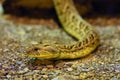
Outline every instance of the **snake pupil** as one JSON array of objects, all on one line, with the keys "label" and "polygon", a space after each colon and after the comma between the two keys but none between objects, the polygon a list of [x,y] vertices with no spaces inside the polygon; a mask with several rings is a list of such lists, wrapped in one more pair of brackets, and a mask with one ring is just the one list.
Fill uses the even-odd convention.
[{"label": "snake pupil", "polygon": [[34,51],[38,51],[40,49],[36,47],[35,46]]}]

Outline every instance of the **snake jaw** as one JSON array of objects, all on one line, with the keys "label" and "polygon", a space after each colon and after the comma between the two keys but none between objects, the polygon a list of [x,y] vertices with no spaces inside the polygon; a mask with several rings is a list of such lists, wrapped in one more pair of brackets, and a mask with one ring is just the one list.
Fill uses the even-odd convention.
[{"label": "snake jaw", "polygon": [[55,58],[59,57],[59,53],[57,49],[54,48],[56,47],[48,46],[43,46],[45,47],[41,46],[43,47],[39,46],[34,46],[33,48],[32,46],[30,50],[29,48],[27,52],[26,52],[28,57],[32,58],[35,57],[33,58],[46,59],[57,59]]}]

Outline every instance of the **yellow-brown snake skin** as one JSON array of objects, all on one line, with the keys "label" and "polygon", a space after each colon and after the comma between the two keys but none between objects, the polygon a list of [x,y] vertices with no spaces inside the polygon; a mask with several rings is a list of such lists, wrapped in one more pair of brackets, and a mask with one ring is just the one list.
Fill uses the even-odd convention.
[{"label": "yellow-brown snake skin", "polygon": [[91,25],[84,20],[82,18],[78,13],[74,5],[72,0],[53,0],[56,11],[56,12],[61,23],[63,27],[66,31],[67,32],[78,40],[76,43],[74,43],[66,45],[59,45],[61,44],[57,45],[58,44],[39,46],[41,45],[35,45],[29,48],[27,52],[26,52],[28,56],[29,57],[33,58],[48,59],[74,59],[78,58],[83,57],[89,54],[96,49],[96,48],[99,44],[99,38],[97,34]]}]

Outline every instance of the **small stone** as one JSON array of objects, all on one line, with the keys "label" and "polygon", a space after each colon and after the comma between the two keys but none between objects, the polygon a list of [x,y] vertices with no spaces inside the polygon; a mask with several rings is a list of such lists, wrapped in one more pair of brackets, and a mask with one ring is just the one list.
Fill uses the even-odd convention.
[{"label": "small stone", "polygon": [[63,67],[64,63],[62,62],[58,63],[57,62],[56,67],[60,68],[58,67]]},{"label": "small stone", "polygon": [[34,70],[35,73],[39,73],[41,71],[39,70]]},{"label": "small stone", "polygon": [[31,41],[31,44],[36,45],[34,44],[38,44],[38,42],[36,41]]},{"label": "small stone", "polygon": [[59,80],[59,77],[54,77],[56,78],[50,79],[53,80]]},{"label": "small stone", "polygon": [[8,78],[9,78],[12,76],[10,75],[5,76]]},{"label": "small stone", "polygon": [[67,71],[73,71],[73,69],[71,68],[67,68]]},{"label": "small stone", "polygon": [[26,32],[22,29],[18,29],[20,30],[17,32],[19,35],[24,35],[25,33]]},{"label": "small stone", "polygon": [[86,73],[81,73],[79,76],[80,79],[85,79],[87,75]]},{"label": "small stone", "polygon": [[28,68],[24,68],[23,70],[18,71],[18,74],[24,74],[22,73],[28,72],[29,69]]},{"label": "small stone", "polygon": [[48,76],[47,75],[43,75],[43,78],[48,78]]},{"label": "small stone", "polygon": [[2,51],[4,52],[8,52],[9,50],[10,49],[6,48]]},{"label": "small stone", "polygon": [[53,68],[55,66],[51,65],[47,65],[47,68]]},{"label": "small stone", "polygon": [[43,68],[41,72],[41,73],[45,74],[43,73],[46,73],[48,69],[47,68]]},{"label": "small stone", "polygon": [[0,71],[0,76],[4,76],[5,74],[5,72],[4,71]]},{"label": "small stone", "polygon": [[35,73],[33,71],[31,72],[25,73],[25,76],[31,76]]},{"label": "small stone", "polygon": [[65,80],[64,76],[58,76],[52,79],[50,80]]},{"label": "small stone", "polygon": [[17,61],[16,63],[18,64],[22,64],[22,61]]},{"label": "small stone", "polygon": [[119,79],[120,77],[120,73],[116,76],[118,76]]},{"label": "small stone", "polygon": [[81,73],[78,71],[73,71],[71,74],[75,76],[77,76]]},{"label": "small stone", "polygon": [[9,65],[7,64],[3,64],[2,67],[6,69],[10,68],[9,67]]},{"label": "small stone", "polygon": [[38,67],[35,69],[40,70],[42,69],[42,66],[36,66]]},{"label": "small stone", "polygon": [[24,71],[27,72],[29,70],[26,66],[26,68],[24,68]]}]

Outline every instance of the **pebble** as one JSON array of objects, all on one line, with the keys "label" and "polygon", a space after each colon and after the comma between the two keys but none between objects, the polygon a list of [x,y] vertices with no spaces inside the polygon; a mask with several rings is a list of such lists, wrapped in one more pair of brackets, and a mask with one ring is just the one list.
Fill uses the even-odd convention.
[{"label": "pebble", "polygon": [[83,72],[81,74],[80,72],[79,78],[81,79],[85,79],[87,77],[87,73]]},{"label": "pebble", "polygon": [[63,77],[65,76],[58,76],[52,79],[50,80],[67,80]]},{"label": "pebble", "polygon": [[43,78],[48,78],[48,76],[47,75],[43,75]]},{"label": "pebble", "polygon": [[29,70],[26,66],[26,68],[24,68],[24,71],[27,72]]},{"label": "pebble", "polygon": [[6,75],[7,78],[11,78],[11,75]]},{"label": "pebble", "polygon": [[71,68],[67,68],[67,71],[73,71],[73,69]]},{"label": "pebble", "polygon": [[9,69],[9,65],[8,64],[4,64],[1,66],[5,69]]},{"label": "pebble", "polygon": [[51,69],[55,67],[52,65],[47,65],[47,68]]},{"label": "pebble", "polygon": [[55,67],[59,68],[64,66],[64,63],[62,62],[58,63],[57,63]]},{"label": "pebble", "polygon": [[22,74],[28,72],[30,70],[28,68],[24,68],[23,70],[18,71],[18,74]]},{"label": "pebble", "polygon": [[4,76],[5,74],[5,72],[1,70],[0,72],[0,76]]},{"label": "pebble", "polygon": [[26,73],[25,72],[25,76],[31,76],[35,74],[35,72],[34,71],[30,71]]},{"label": "pebble", "polygon": [[73,74],[71,75],[77,76],[81,73],[79,71],[75,71],[70,73]]},{"label": "pebble", "polygon": [[42,75],[43,74],[47,73],[48,68],[43,68],[41,71]]}]

